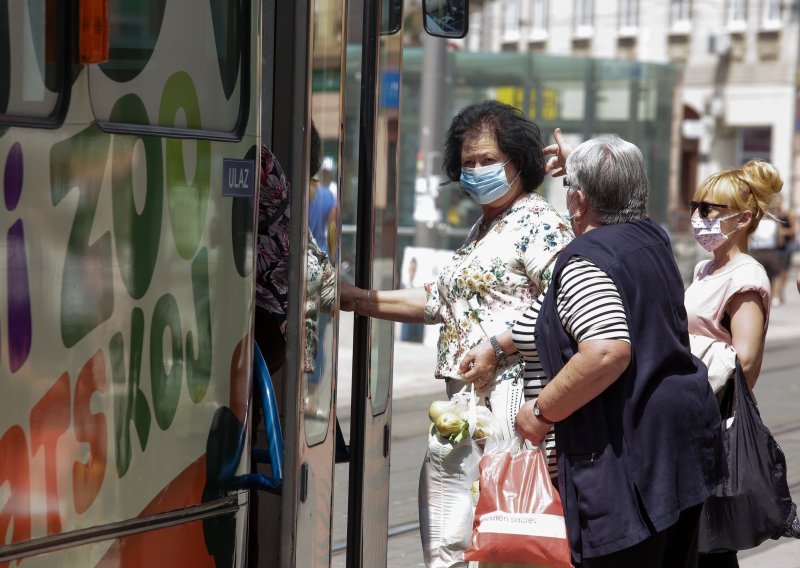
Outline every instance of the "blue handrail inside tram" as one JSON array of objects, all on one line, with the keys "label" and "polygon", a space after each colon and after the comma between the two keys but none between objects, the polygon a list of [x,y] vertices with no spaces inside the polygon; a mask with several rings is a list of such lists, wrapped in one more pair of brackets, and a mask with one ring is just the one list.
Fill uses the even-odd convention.
[{"label": "blue handrail inside tram", "polygon": [[283,474],[283,442],[279,416],[276,399],[270,375],[259,346],[254,341],[254,363],[253,370],[254,388],[258,389],[265,426],[267,449],[253,449],[253,459],[258,463],[270,464],[272,472],[269,476],[256,472],[237,477],[237,485],[243,485],[248,487],[274,490],[282,486]]}]

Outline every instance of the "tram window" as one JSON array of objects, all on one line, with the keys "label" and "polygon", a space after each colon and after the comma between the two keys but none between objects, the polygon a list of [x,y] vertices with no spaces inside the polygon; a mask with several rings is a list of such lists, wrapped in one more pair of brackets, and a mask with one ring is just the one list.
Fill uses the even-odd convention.
[{"label": "tram window", "polygon": [[[94,114],[103,130],[158,132],[161,128],[163,134],[196,137],[200,131],[203,137],[216,138],[239,137],[247,113],[248,87],[249,3],[244,0],[223,0],[202,4],[194,0],[158,0],[147,2],[136,0],[109,0],[109,60],[103,64],[91,66],[89,71],[90,97]],[[143,103],[146,113],[139,112]]]},{"label": "tram window", "polygon": [[468,32],[468,0],[423,0],[424,26],[426,32],[433,36],[449,38],[463,38]]},{"label": "tram window", "polygon": [[42,0],[9,1],[0,0],[0,124],[15,124],[29,126],[57,126],[63,119],[65,107],[63,94],[65,90],[64,82],[67,66],[65,43],[66,26],[57,24],[66,20],[65,3]]},{"label": "tram window", "polygon": [[403,0],[383,0],[382,9],[382,20],[381,35],[392,35],[397,33],[401,29],[403,10]]}]

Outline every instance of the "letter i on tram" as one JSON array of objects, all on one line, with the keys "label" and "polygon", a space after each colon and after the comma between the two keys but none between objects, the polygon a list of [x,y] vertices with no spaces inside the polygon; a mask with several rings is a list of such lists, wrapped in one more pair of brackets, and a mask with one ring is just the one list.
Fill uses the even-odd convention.
[{"label": "letter i on tram", "polygon": [[[335,452],[338,309],[320,310],[309,335],[308,212],[312,121],[321,135],[323,152],[340,193],[351,187],[350,212],[358,227],[350,241],[341,238],[341,213],[328,228],[329,261],[337,272],[346,247],[358,286],[392,286],[395,224],[390,214],[396,202],[400,78],[402,67],[403,0],[0,0],[0,471],[0,566],[53,567],[330,566]],[[391,401],[391,327],[355,317],[353,339],[353,389],[349,447],[341,447],[349,460],[347,565],[371,567],[386,565]],[[283,345],[254,345],[260,150],[262,143],[275,154],[291,184],[288,277],[277,283],[289,297]],[[466,32],[466,5],[444,0],[427,3],[426,29],[435,36],[460,37]],[[269,370],[263,354],[285,349],[281,368]],[[346,85],[346,67],[359,66],[358,85]]]}]

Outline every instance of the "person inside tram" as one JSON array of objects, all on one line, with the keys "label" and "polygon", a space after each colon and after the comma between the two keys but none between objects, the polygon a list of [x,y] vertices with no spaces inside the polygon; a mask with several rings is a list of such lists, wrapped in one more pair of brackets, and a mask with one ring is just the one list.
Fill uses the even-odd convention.
[{"label": "person inside tram", "polygon": [[[260,176],[256,246],[256,302],[254,338],[262,353],[267,367],[273,379],[279,374],[286,360],[286,328],[288,309],[290,236],[290,219],[289,206],[291,195],[291,185],[275,155],[263,144],[259,156]],[[317,404],[317,392],[322,377],[324,356],[319,352],[320,333],[319,326],[320,313],[331,314],[335,309],[336,272],[328,256],[317,243],[310,230],[306,254],[307,270],[305,317],[305,339],[302,363],[308,389],[304,409],[305,415],[313,419],[328,420],[327,406]],[[312,120],[309,163],[311,179],[319,172],[322,162],[322,145],[319,133]],[[337,463],[350,460],[338,418],[336,418],[335,459]],[[249,553],[251,564],[257,564],[258,552],[258,539],[251,539]],[[252,505],[249,520],[252,531],[257,525],[258,507]],[[252,421],[253,434],[255,440],[259,422],[258,418]],[[251,497],[254,504],[258,498],[258,491],[253,491]],[[279,378],[274,385],[277,393],[281,385]]]},{"label": "person inside tram", "polygon": [[[396,290],[366,290],[341,282],[341,308],[364,316],[406,323],[440,324],[437,357],[434,378],[443,381],[448,397],[473,383],[484,402],[503,426],[504,435],[510,438],[523,389],[523,360],[513,347],[510,334],[502,335],[549,285],[552,266],[560,250],[573,238],[570,228],[553,207],[534,191],[543,181],[546,165],[539,128],[515,108],[492,99],[467,106],[456,115],[447,131],[442,168],[451,181],[460,183],[461,189],[481,206],[483,215],[476,221],[462,246],[455,252],[450,263],[442,268],[436,280],[421,286]],[[472,514],[471,479],[446,478],[431,466],[428,453],[420,474],[420,526],[425,564],[429,567],[467,567],[462,555],[471,542]],[[474,349],[472,365],[465,375],[461,364],[467,352]]]},{"label": "person inside tram", "polygon": [[686,319],[675,315],[683,313],[683,282],[666,232],[646,215],[648,183],[644,157],[638,147],[612,134],[591,139],[570,150],[557,132],[559,171],[563,170],[569,218],[576,237],[559,255],[546,296],[519,319],[512,333],[526,339],[523,352],[528,364],[549,380],[537,397],[526,401],[516,416],[516,427],[531,443],[540,444],[554,424],[558,461],[558,487],[562,499],[573,564],[582,568],[637,566],[652,568],[685,568],[696,566],[698,527],[703,503],[725,472],[719,410],[709,386],[705,367],[690,353]]},{"label": "person inside tram", "polygon": [[[782,189],[783,181],[777,170],[768,162],[753,159],[741,167],[721,171],[707,178],[695,192],[691,206],[691,219],[695,237],[702,247],[713,254],[713,259],[701,261],[695,268],[693,283],[686,289],[685,298],[692,349],[708,365],[711,384],[715,392],[720,392],[734,372],[736,359],[740,362],[747,383],[751,390],[755,387],[762,365],[771,304],[770,278],[764,268],[748,251],[749,238],[769,213],[769,204]],[[736,551],[701,554],[699,567],[738,567]],[[786,522],[784,536],[800,538],[800,523],[795,512]]]},{"label": "person inside tram", "polygon": [[[285,333],[288,304],[288,284],[290,222],[289,213],[290,185],[276,157],[266,146],[262,146],[260,156],[261,177],[259,199],[256,272],[256,318],[255,335],[271,373],[275,373],[285,362],[286,353]],[[335,268],[310,231],[307,250],[306,336],[303,366],[305,372],[313,376],[318,370],[317,356],[319,312],[332,313],[335,297]],[[312,178],[319,171],[322,161],[320,136],[313,122],[311,128],[310,163],[310,174]]]}]

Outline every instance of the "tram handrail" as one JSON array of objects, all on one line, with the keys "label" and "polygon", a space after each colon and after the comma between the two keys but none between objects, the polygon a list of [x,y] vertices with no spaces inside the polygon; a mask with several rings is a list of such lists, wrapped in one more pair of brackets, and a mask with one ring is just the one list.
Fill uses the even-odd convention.
[{"label": "tram handrail", "polygon": [[274,491],[282,486],[283,478],[283,457],[284,453],[282,433],[276,399],[270,374],[258,344],[254,341],[254,363],[253,368],[254,388],[258,389],[265,426],[267,449],[253,449],[253,459],[258,463],[270,464],[272,472],[269,476],[261,473],[255,472],[240,476],[237,480],[239,484],[243,484],[249,487]]}]

